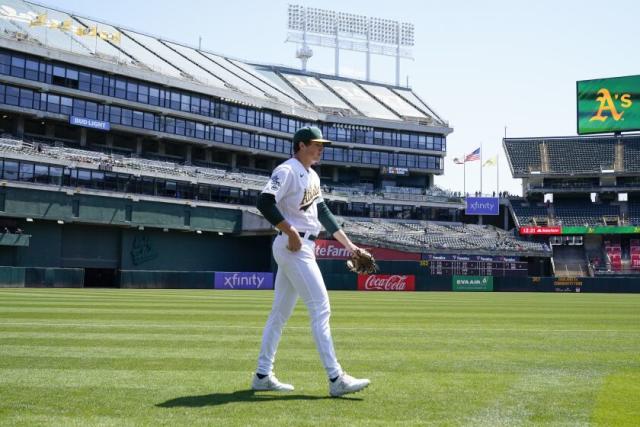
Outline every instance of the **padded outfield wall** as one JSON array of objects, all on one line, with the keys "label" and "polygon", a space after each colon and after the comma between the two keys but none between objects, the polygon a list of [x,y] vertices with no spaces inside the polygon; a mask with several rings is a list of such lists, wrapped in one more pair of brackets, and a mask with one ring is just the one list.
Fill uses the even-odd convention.
[{"label": "padded outfield wall", "polygon": [[81,268],[110,268],[122,270],[162,270],[209,271],[230,268],[236,271],[271,268],[270,252],[264,249],[269,247],[271,237],[240,237],[215,233],[205,233],[183,232],[172,230],[165,232],[160,229],[147,229],[141,230],[128,228],[82,224],[59,224],[48,221],[37,221],[21,224],[24,233],[31,235],[29,247],[0,246],[0,257],[5,265],[18,267]]},{"label": "padded outfield wall", "polygon": [[[412,282],[415,291],[453,291],[455,278],[466,278],[478,281],[485,277],[489,277],[492,285],[492,291],[501,292],[594,292],[617,293],[640,293],[640,279],[636,277],[586,277],[574,278],[536,277],[460,276],[435,276],[430,274],[429,270],[416,261],[379,261],[381,282],[388,280],[391,288],[402,288],[403,282],[407,291],[407,282]],[[327,288],[331,290],[363,290],[364,277],[360,278],[360,287],[358,275],[346,271],[344,260],[321,260],[319,263]],[[411,279],[396,279],[389,276],[406,276]],[[384,285],[379,284],[373,288],[384,289]],[[401,291],[404,289],[391,289],[395,291]]]}]

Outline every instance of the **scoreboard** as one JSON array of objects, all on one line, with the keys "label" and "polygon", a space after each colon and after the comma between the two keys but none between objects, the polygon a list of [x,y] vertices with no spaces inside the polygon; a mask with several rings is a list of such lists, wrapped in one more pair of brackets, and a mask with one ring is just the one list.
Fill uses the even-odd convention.
[{"label": "scoreboard", "polygon": [[439,255],[435,254],[423,254],[423,258],[421,262],[422,266],[429,269],[430,274],[436,276],[449,276],[458,275],[481,276],[507,276],[511,277],[518,276],[527,277],[527,261],[521,261],[518,257],[486,256]]}]

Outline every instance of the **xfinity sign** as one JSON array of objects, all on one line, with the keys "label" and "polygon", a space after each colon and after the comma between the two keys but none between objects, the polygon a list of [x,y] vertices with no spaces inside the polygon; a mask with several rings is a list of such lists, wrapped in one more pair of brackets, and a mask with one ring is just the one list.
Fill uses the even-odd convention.
[{"label": "xfinity sign", "polygon": [[249,289],[253,290],[272,289],[274,288],[273,277],[273,273],[251,272],[216,272],[214,288],[217,289]]},{"label": "xfinity sign", "polygon": [[494,197],[466,197],[466,206],[465,215],[499,215],[499,199]]}]

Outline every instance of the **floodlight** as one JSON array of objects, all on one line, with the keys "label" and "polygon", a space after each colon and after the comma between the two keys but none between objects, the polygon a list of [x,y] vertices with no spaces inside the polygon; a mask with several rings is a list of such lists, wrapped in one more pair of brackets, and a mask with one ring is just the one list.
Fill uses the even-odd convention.
[{"label": "floodlight", "polygon": [[404,22],[315,8],[298,5],[289,5],[288,12],[288,28],[289,32],[286,42],[302,43],[302,48],[297,50],[297,56],[302,62],[302,69],[306,71],[306,64],[312,53],[309,45],[335,48],[335,74],[339,75],[339,49],[363,52],[367,53],[367,61],[366,72],[368,81],[370,74],[370,54],[375,54],[396,57],[396,85],[399,85],[399,62],[401,58],[413,59],[410,48],[414,45],[414,24]]}]

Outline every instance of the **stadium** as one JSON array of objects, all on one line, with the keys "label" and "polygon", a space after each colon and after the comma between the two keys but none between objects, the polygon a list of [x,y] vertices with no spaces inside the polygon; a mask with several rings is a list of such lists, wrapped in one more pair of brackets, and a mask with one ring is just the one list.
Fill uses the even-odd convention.
[{"label": "stadium", "polygon": [[[506,293],[493,303],[474,291],[515,292],[632,293],[640,292],[640,137],[636,134],[504,138],[502,144],[513,178],[522,179],[522,196],[474,197],[435,186],[433,177],[446,175],[447,137],[455,130],[428,100],[410,88],[243,60],[23,0],[3,0],[0,9],[0,226],[0,288],[8,288],[1,311],[8,356],[16,357],[22,339],[12,327],[38,328],[49,321],[62,340],[67,327],[79,327],[78,333],[101,334],[108,328],[136,335],[136,326],[120,324],[118,317],[74,317],[80,305],[93,313],[125,299],[142,311],[130,318],[155,330],[206,341],[203,309],[223,323],[256,305],[264,312],[246,315],[259,326],[268,311],[269,297],[262,289],[272,289],[276,267],[270,252],[276,231],[255,206],[275,167],[291,156],[293,132],[304,126],[317,126],[333,144],[324,150],[318,172],[325,201],[351,239],[374,253],[381,273],[370,277],[350,273],[344,266],[350,254],[325,232],[316,242],[316,257],[329,291],[472,291],[468,307],[482,312],[490,306],[516,317],[488,321],[487,346],[499,346],[502,320],[512,321],[513,329],[545,323],[546,309],[565,310],[550,294],[533,295],[534,305]],[[384,304],[400,317],[379,316],[399,348],[411,341],[413,322],[433,322],[436,342],[449,335],[483,349],[482,342],[466,335],[476,321],[463,315],[458,328],[447,330],[446,307],[467,310],[451,293],[399,294],[388,300],[385,292],[362,299],[373,307]],[[222,367],[220,379],[229,383],[229,391],[185,398],[157,395],[158,408],[207,408],[217,412],[224,403],[269,401],[230,390],[242,388]],[[637,340],[637,330],[622,330],[639,319],[632,303],[617,295],[608,300],[589,299],[588,310],[619,310],[624,319],[608,327]],[[65,316],[34,320],[28,313],[16,314],[19,306],[58,297]],[[376,415],[381,424],[420,424],[410,413],[425,414],[410,403]],[[639,413],[603,402],[597,424],[623,424]],[[72,415],[22,419],[8,402],[8,424],[66,424],[80,421]],[[607,393],[627,393],[639,366],[636,353],[628,362],[630,377],[616,371]],[[428,423],[494,425],[489,414],[477,413],[463,422],[436,411]],[[194,289],[220,289],[212,301],[177,314],[177,307],[186,307]],[[570,398],[557,393],[548,398],[560,402],[546,421],[552,424],[570,419]],[[35,379],[18,380],[19,361],[15,371],[0,381],[0,387],[41,387]],[[240,414],[235,409],[220,419],[229,424],[260,423],[258,413]],[[94,414],[79,423],[121,424],[114,401],[104,418]],[[477,199],[495,201],[496,210],[488,214],[472,213],[468,203]],[[345,318],[343,335],[377,316],[362,309],[361,318]],[[599,329],[596,319],[573,307],[581,324],[573,331]],[[432,362],[442,364],[441,387],[453,380],[444,366],[447,353],[436,353]],[[336,313],[347,304],[357,293],[336,293]],[[577,343],[577,367],[590,351],[585,340]],[[195,372],[176,377],[195,389],[200,375]],[[139,357],[114,341],[111,348],[123,358]],[[71,375],[69,382],[87,393],[90,381]],[[625,339],[602,332],[600,347]],[[297,331],[304,319],[293,320],[294,339],[312,347]],[[348,424],[367,424],[373,421],[356,411]],[[523,334],[540,343],[544,338],[537,326]],[[541,391],[552,388],[538,371],[535,378]],[[97,380],[106,387],[114,387],[121,375]],[[327,411],[324,401],[314,410],[307,401],[301,412]],[[588,381],[574,380],[570,389],[579,394]],[[187,357],[175,348],[162,347],[171,358]],[[254,351],[254,344],[231,349],[232,354]],[[133,424],[156,424],[158,418],[138,418]],[[522,326],[513,310],[532,316]],[[546,401],[532,411],[541,414],[552,404]],[[425,301],[433,307],[431,315],[417,307]],[[553,313],[554,332],[558,322],[573,322]],[[223,341],[243,332],[226,329]],[[354,349],[345,352],[367,368]],[[493,355],[476,361],[488,369]],[[46,295],[44,288],[73,288]],[[513,395],[522,396],[528,392],[522,383]],[[167,315],[149,311],[153,303]],[[205,365],[195,356],[193,370]],[[143,400],[142,390],[133,390],[136,399]],[[285,359],[283,366],[295,366],[296,361]],[[391,367],[391,356],[379,356]],[[520,369],[530,362],[514,360]],[[194,325],[183,323],[193,313]],[[296,425],[300,418],[282,419]],[[146,295],[126,289],[146,289]],[[474,384],[483,378],[462,379]],[[189,417],[177,423],[195,422]]]}]

